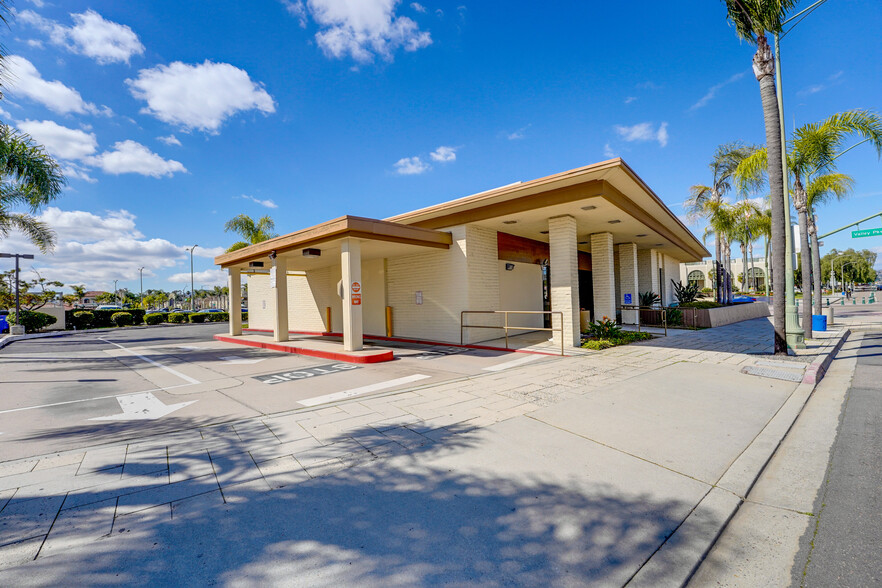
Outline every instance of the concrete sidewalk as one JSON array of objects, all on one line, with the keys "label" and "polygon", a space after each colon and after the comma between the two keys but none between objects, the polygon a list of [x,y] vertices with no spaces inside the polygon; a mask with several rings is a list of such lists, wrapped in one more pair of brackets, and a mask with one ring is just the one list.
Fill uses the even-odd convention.
[{"label": "concrete sidewalk", "polygon": [[[759,354],[771,347],[771,325],[766,318],[576,357],[531,363],[502,372],[310,410],[204,428],[183,418],[178,433],[0,464],[0,568],[0,585],[128,583],[162,584],[415,585],[447,583],[464,584],[680,586],[687,581],[747,493],[811,393],[815,383],[743,374],[742,369],[770,359]],[[841,340],[841,332],[789,362],[808,375]]]}]

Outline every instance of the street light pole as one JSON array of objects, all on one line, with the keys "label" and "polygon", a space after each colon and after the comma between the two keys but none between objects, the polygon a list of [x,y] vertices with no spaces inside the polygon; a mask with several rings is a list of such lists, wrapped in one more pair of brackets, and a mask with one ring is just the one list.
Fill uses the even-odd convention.
[{"label": "street light pole", "polygon": [[186,248],[190,253],[190,269],[191,279],[190,302],[190,311],[194,310],[194,294],[195,296],[194,287],[193,260],[193,252],[198,245],[193,244],[195,245],[190,248]]},{"label": "street light pole", "polygon": [[[0,253],[0,258],[15,258],[15,313],[16,311],[15,319],[17,330],[21,332],[20,297],[19,279],[20,271],[19,259],[34,259],[34,255],[30,254],[22,254]],[[11,334],[21,334],[19,333],[13,333],[11,328]]]},{"label": "street light pole", "polygon": [[140,305],[143,309],[143,271],[144,267],[140,267],[139,269],[140,287]]},{"label": "street light pole", "polygon": [[114,299],[119,306],[119,299],[118,290],[117,286],[118,280],[114,279]]}]

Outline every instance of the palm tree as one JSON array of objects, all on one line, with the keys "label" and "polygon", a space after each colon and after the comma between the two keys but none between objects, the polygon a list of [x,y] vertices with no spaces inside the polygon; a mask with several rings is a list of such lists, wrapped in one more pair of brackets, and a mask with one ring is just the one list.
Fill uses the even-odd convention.
[{"label": "palm tree", "polygon": [[722,297],[718,300],[723,303],[728,303],[732,299],[731,286],[731,255],[730,242],[736,235],[736,219],[733,207],[724,201],[718,202],[708,202],[705,207],[707,216],[708,225],[705,229],[703,238],[706,242],[708,235],[714,235],[716,242],[720,244],[722,260],[723,272],[718,272],[717,281],[717,289],[722,292]]},{"label": "palm tree", "polygon": [[748,200],[742,200],[732,206],[731,210],[733,226],[733,237],[740,242],[742,254],[742,266],[743,270],[741,282],[741,289],[746,291],[750,273],[748,263],[748,248],[751,248],[755,233],[755,219],[760,213],[759,208],[752,202]]},{"label": "palm tree", "polygon": [[[703,218],[710,222],[713,215],[725,209],[719,206],[723,201],[725,194],[731,190],[733,175],[741,161],[755,151],[756,147],[744,145],[740,143],[734,142],[718,146],[709,166],[712,172],[712,182],[711,186],[703,185],[693,185],[690,189],[690,196],[687,200],[686,205],[687,213],[692,221]],[[720,274],[720,268],[724,258],[722,254],[727,245],[724,241],[724,235],[715,231],[715,270],[716,298],[719,302],[731,297],[729,291],[724,294],[722,280]],[[730,270],[728,262],[724,265]]]},{"label": "palm tree", "polygon": [[814,314],[820,315],[822,311],[822,279],[819,246],[817,235],[817,216],[813,212],[816,206],[825,203],[834,197],[838,200],[845,198],[852,190],[854,183],[853,177],[844,174],[834,172],[815,176],[806,188],[809,214],[809,231],[811,242]]},{"label": "palm tree", "polygon": [[[729,20],[733,23],[740,38],[757,45],[757,50],[753,58],[753,70],[759,84],[763,110],[768,152],[768,171],[772,217],[772,248],[776,252],[772,265],[773,274],[779,278],[785,274],[785,212],[783,158],[781,139],[780,112],[778,106],[774,76],[774,58],[766,36],[767,32],[777,33],[781,31],[784,18],[787,12],[797,4],[798,0],[725,0]],[[785,299],[783,290],[779,287],[773,302],[774,319],[774,354],[787,354],[785,311]]]},{"label": "palm tree", "polygon": [[[55,243],[55,235],[49,226],[35,218],[34,214],[43,206],[59,196],[65,182],[59,166],[46,152],[43,147],[35,144],[29,136],[0,122],[0,238],[7,238],[13,229],[24,233],[26,237],[44,253],[51,251]],[[29,212],[12,212],[15,207],[26,207]]]},{"label": "palm tree", "polygon": [[244,214],[240,214],[229,221],[225,224],[225,232],[236,232],[247,241],[239,241],[230,246],[227,250],[228,253],[248,246],[254,244],[262,242],[277,236],[273,231],[274,227],[274,221],[268,216],[261,217],[256,223],[250,216]]}]

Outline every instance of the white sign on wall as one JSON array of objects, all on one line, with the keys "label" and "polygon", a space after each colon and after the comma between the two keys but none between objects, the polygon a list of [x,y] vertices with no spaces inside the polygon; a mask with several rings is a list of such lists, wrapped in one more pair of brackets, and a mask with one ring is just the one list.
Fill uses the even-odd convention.
[{"label": "white sign on wall", "polygon": [[418,306],[423,304],[423,295],[422,291],[416,291],[415,294],[415,302]]}]

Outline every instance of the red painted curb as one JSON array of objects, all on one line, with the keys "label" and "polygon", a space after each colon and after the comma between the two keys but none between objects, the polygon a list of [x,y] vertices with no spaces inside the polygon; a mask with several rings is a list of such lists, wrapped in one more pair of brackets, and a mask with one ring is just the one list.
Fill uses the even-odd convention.
[{"label": "red painted curb", "polygon": [[[363,338],[373,340],[417,344],[421,345],[442,346],[495,351],[541,355],[547,356],[560,357],[559,353],[552,353],[530,350],[514,349],[472,344],[459,344],[426,340],[391,337],[372,335],[364,335]],[[332,336],[343,337],[342,333],[326,332],[289,331],[290,334],[313,336]],[[273,331],[269,329],[244,328],[243,332],[273,333]]]},{"label": "red painted curb", "polygon": [[394,356],[392,351],[379,352],[369,355],[364,355],[358,356],[345,353],[333,352],[288,346],[275,343],[264,342],[245,340],[227,336],[219,335],[214,335],[214,338],[219,341],[236,344],[295,354],[351,363],[368,364],[392,361]]}]

